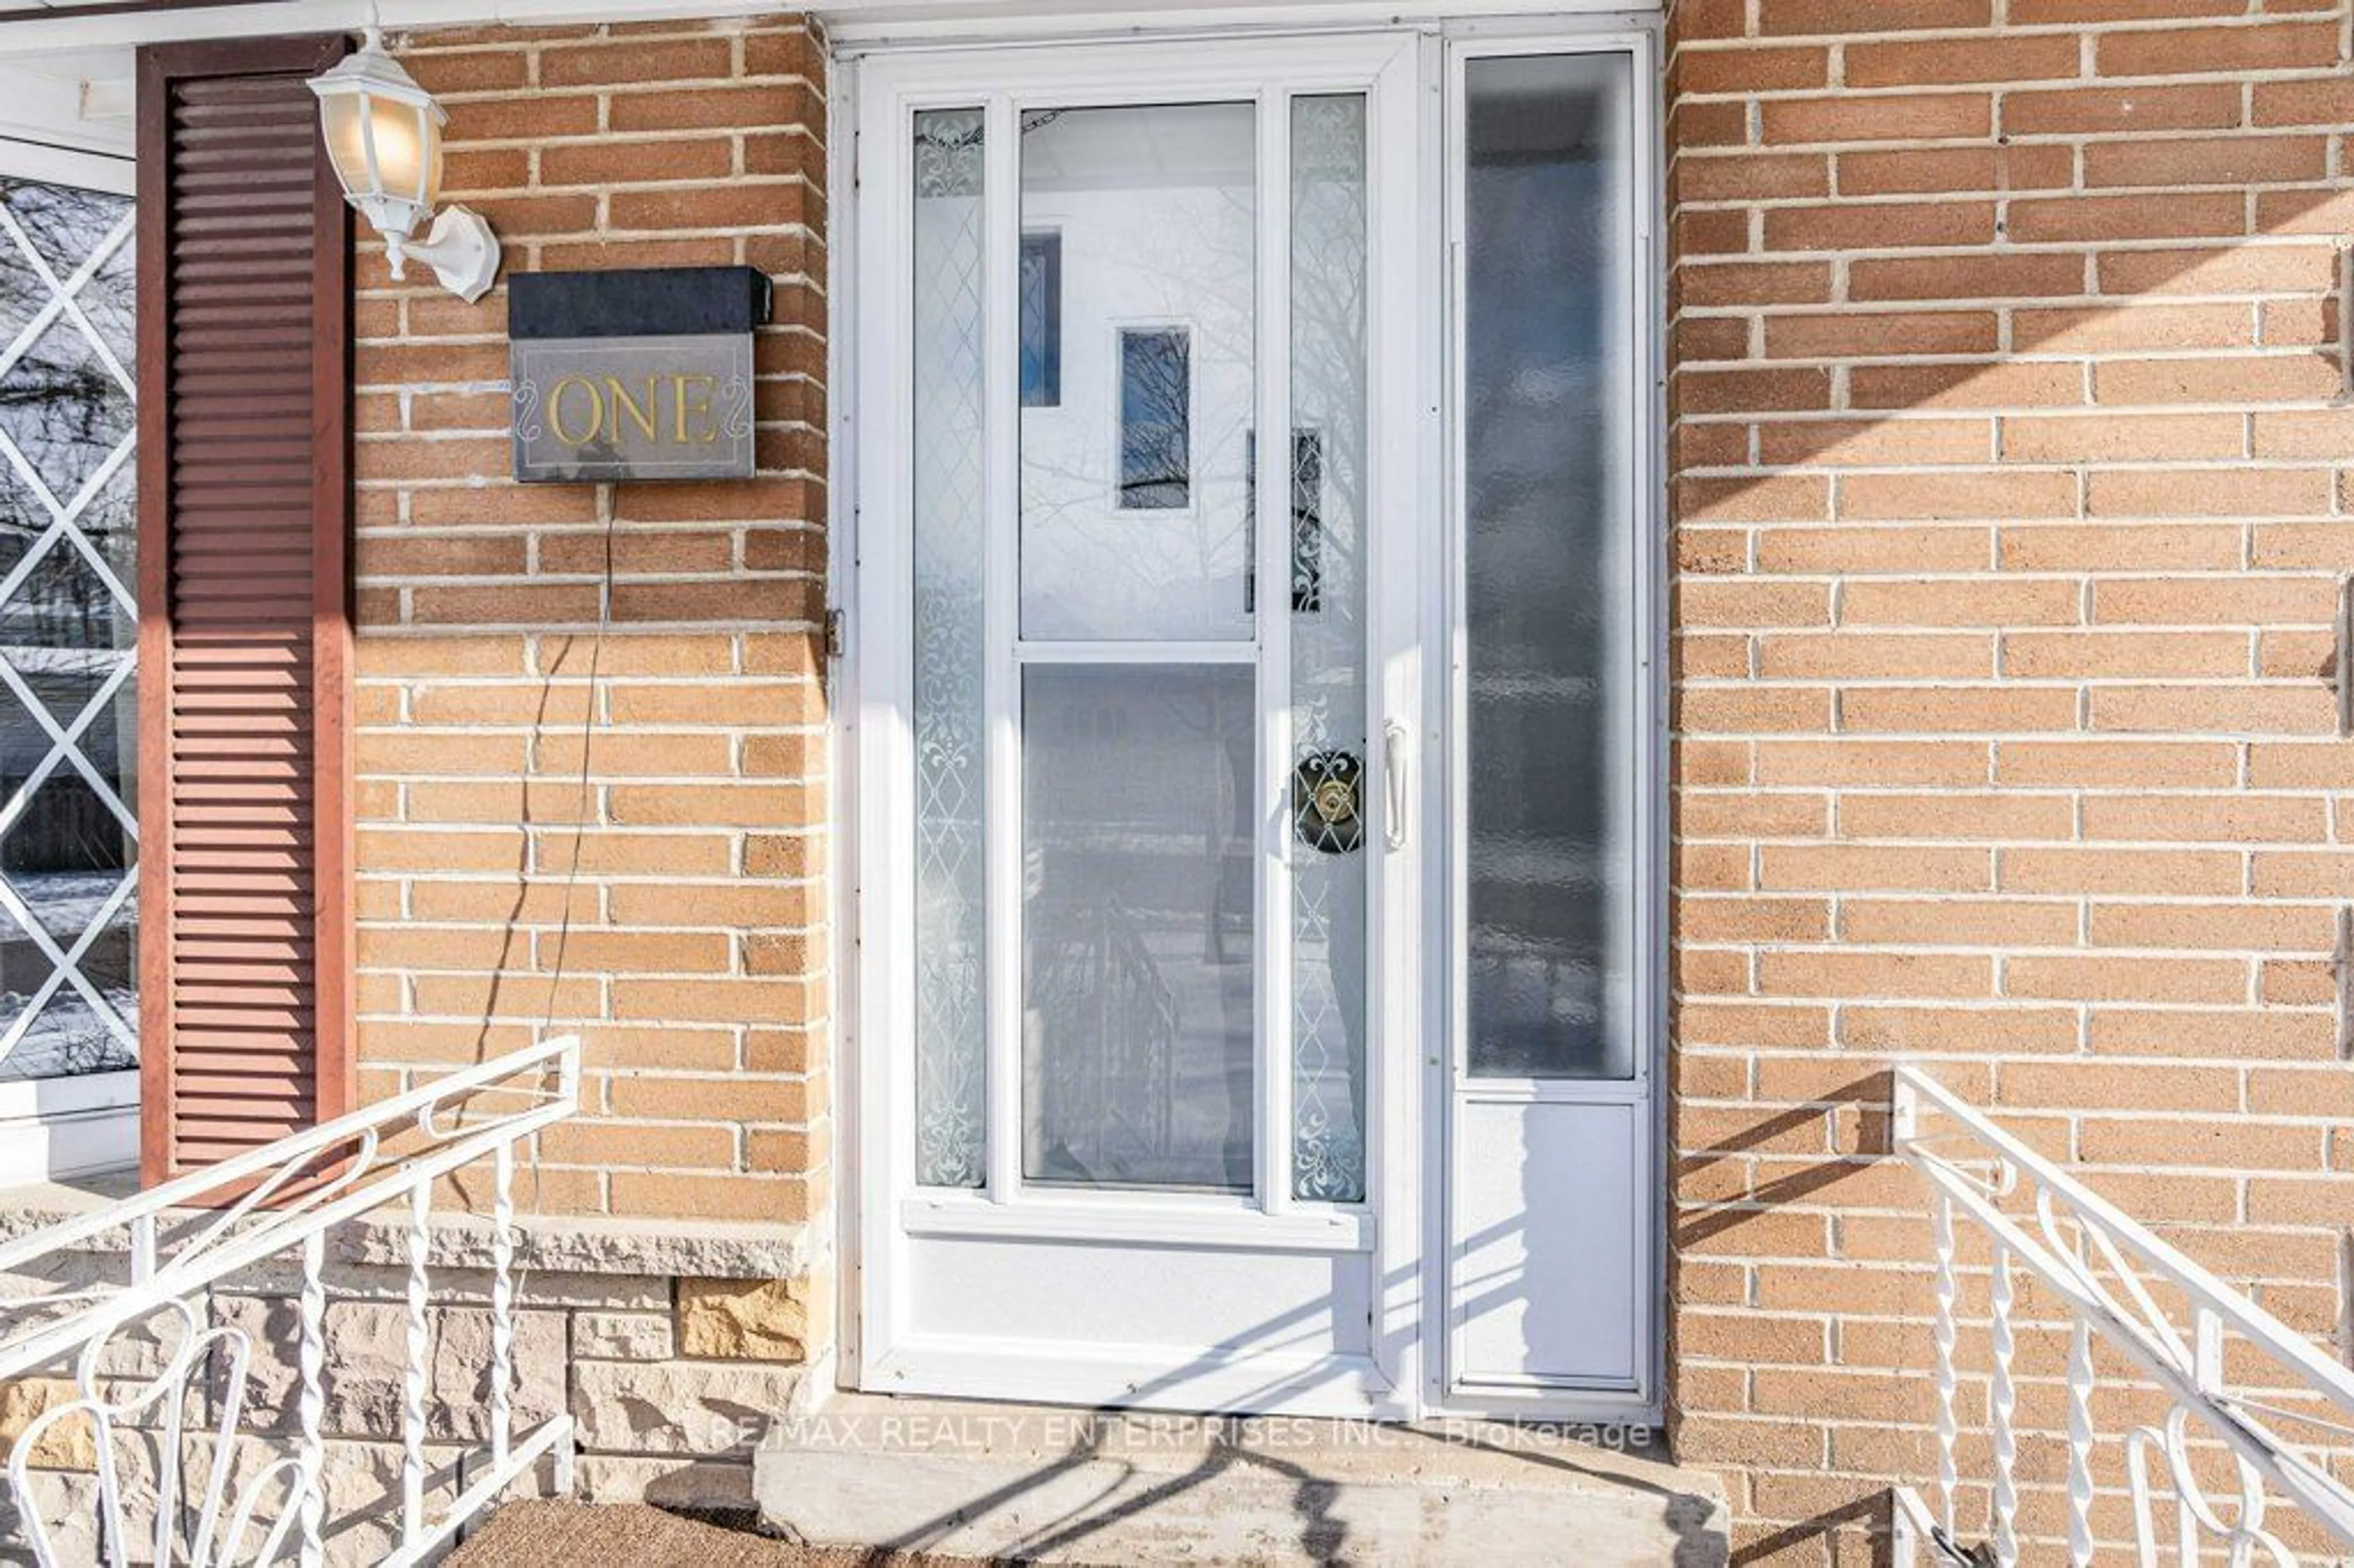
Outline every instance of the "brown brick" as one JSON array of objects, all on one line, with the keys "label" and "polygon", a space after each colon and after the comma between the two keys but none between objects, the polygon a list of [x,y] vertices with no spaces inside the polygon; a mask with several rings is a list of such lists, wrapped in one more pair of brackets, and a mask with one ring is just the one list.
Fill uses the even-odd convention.
[{"label": "brown brick", "polygon": [[1676,86],[1684,94],[1700,95],[1819,88],[1828,84],[1829,51],[1822,47],[1774,48],[1745,47],[1736,50],[1686,49],[1679,52],[1675,60]]},{"label": "brown brick", "polygon": [[1980,891],[1992,886],[1991,858],[1986,850],[1956,848],[1904,849],[1849,845],[1797,846],[1766,845],[1759,851],[1760,884],[1764,888],[1801,891],[1898,890]]},{"label": "brown brick", "polygon": [[541,49],[537,59],[541,83],[551,88],[619,84],[632,88],[658,81],[700,81],[732,75],[734,44],[724,37],[652,40],[635,39]]},{"label": "brown brick", "polygon": [[2007,949],[2074,945],[2079,920],[2073,903],[1984,899],[1918,900],[1850,898],[1842,901],[1838,937],[1847,943],[1938,946],[1986,946]]},{"label": "brown brick", "polygon": [[1959,355],[1988,353],[1998,345],[1999,332],[1998,316],[1987,312],[1861,312],[1844,309],[1830,314],[1776,314],[1766,322],[1766,353],[1772,358],[1832,358],[1870,355],[1875,357],[1911,355]]},{"label": "brown brick", "polygon": [[1852,88],[1892,88],[1957,83],[2026,81],[2073,77],[2079,74],[2081,53],[2076,37],[2067,35],[2021,34],[1981,38],[1850,43],[1845,49],[1844,85]]},{"label": "brown brick", "polygon": [[2086,148],[2084,158],[2085,183],[2090,186],[2235,185],[2308,180],[2320,177],[2327,169],[2327,141],[2319,137],[2253,137],[2245,135],[2213,139],[2159,139],[2096,143]]},{"label": "brown brick", "polygon": [[2234,83],[2218,82],[2172,86],[2140,86],[2130,88],[2070,88],[2006,93],[2001,111],[2003,129],[2011,135],[2126,134],[2159,131],[2226,129],[2241,124],[2243,94]]},{"label": "brown brick", "polygon": [[1840,796],[1838,819],[1840,836],[1850,839],[2020,841],[2065,839],[2073,837],[2074,804],[2064,795],[2020,793],[1950,794],[1851,793]]},{"label": "brown brick", "polygon": [[2235,346],[2254,342],[2246,306],[2185,304],[2134,299],[2107,302],[2098,307],[2031,308],[2016,311],[2012,316],[2015,344],[2022,351],[2075,353],[2121,349],[2168,350]]},{"label": "brown brick", "polygon": [[2336,258],[2331,250],[2310,245],[2119,251],[2100,256],[2096,264],[2101,292],[2124,295],[2170,292],[2207,294],[2323,291],[2335,286]]},{"label": "brown brick", "polygon": [[2005,627],[2075,624],[2080,619],[2079,590],[2073,583],[2054,580],[1984,577],[1914,582],[1861,581],[1849,585],[1841,597],[1841,624],[1853,627]]},{"label": "brown brick", "polygon": [[2030,191],[2069,187],[2075,181],[2075,156],[2068,146],[1911,146],[1893,151],[1840,151],[1835,158],[1838,191],[1844,196]]},{"label": "brown brick", "polygon": [[1845,0],[1757,0],[1758,30],[1762,36],[1825,35],[1977,27],[1991,21],[1991,0],[1915,0],[1901,13],[1860,12]]},{"label": "brown brick", "polygon": [[2335,22],[2285,22],[2266,26],[2119,31],[2100,35],[2096,48],[2097,69],[2102,76],[2150,76],[2337,66],[2340,61],[2338,29]]},{"label": "brown brick", "polygon": [[2050,632],[2020,630],[2006,634],[2002,641],[2002,673],[2029,678],[2067,678],[2244,675],[2249,670],[2250,656],[2248,634],[2229,632],[2170,632],[2162,634],[2142,631]]},{"label": "brown brick", "polygon": [[2244,426],[2240,416],[2196,414],[2125,415],[2106,413],[2093,416],[2031,415],[2006,418],[2002,424],[2003,455],[2014,461],[2045,462],[2150,461],[2238,457],[2244,448]]},{"label": "brown brick", "polygon": [[2009,208],[2008,238],[2021,244],[2194,238],[2241,235],[2247,228],[2245,197],[2235,192],[2168,192],[2162,195],[2073,197],[2014,201]]},{"label": "brown brick", "polygon": [[2185,895],[2229,895],[2242,890],[2243,873],[2238,854],[2215,851],[2038,847],[2014,847],[2000,851],[1999,886],[2007,893]]},{"label": "brown brick", "polygon": [[1764,248],[1769,251],[1837,250],[1868,248],[1984,246],[1992,242],[1996,232],[1995,209],[1991,202],[1943,201],[1932,203],[1876,203],[1776,207],[1766,213]]},{"label": "brown brick", "polygon": [[1992,124],[1992,100],[1983,93],[1952,93],[1862,98],[1837,97],[1772,100],[1760,106],[1763,138],[1767,145],[1953,139],[1987,135]]},{"label": "brown brick", "polygon": [[545,186],[602,186],[617,184],[707,180],[726,175],[734,167],[735,149],[731,140],[716,137],[702,140],[668,138],[660,141],[571,143],[550,145],[539,153],[539,183]]},{"label": "brown brick", "polygon": [[2077,729],[2077,695],[2073,688],[2019,686],[1960,686],[1942,685],[1920,687],[1869,686],[1847,691],[1840,699],[1840,728],[1849,732],[2029,734]]},{"label": "brown brick", "polygon": [[2086,292],[2084,259],[2073,254],[2021,253],[1997,255],[1982,254],[1961,258],[1863,259],[1850,263],[1850,291],[1858,300],[1967,300],[2034,296],[2072,296]]}]

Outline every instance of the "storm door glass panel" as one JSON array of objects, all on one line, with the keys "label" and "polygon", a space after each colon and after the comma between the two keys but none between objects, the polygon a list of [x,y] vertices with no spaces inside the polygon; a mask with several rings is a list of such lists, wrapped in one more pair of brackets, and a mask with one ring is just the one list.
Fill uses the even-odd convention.
[{"label": "storm door glass panel", "polygon": [[983,117],[981,110],[926,111],[915,117],[914,303],[912,377],[917,928],[916,1090],[917,1180],[932,1186],[978,1188],[985,1178],[984,885],[985,790],[983,746],[984,333]]},{"label": "storm door glass panel", "polygon": [[1294,742],[1311,787],[1300,791],[1292,854],[1294,1195],[1302,1199],[1355,1202],[1365,1196],[1367,832],[1363,796],[1368,742],[1366,650],[1367,213],[1366,103],[1362,95],[1300,98],[1292,103],[1291,280],[1292,425],[1288,592],[1268,609],[1290,612]]},{"label": "storm door glass panel", "polygon": [[1021,422],[1021,633],[1027,640],[1236,641],[1250,638],[1250,471],[1256,354],[1256,109],[1248,103],[1032,111],[1023,122],[1021,219],[1024,232],[1058,234],[1060,294],[1058,402],[1025,397]]},{"label": "storm door glass panel", "polygon": [[132,363],[133,204],[124,197],[23,181],[0,180],[0,1078],[51,1077],[133,1067],[137,1064],[135,738],[134,383]]},{"label": "storm door glass panel", "polygon": [[1631,1012],[1635,662],[1629,301],[1632,127],[1631,65],[1622,55],[1477,58],[1467,65],[1464,464],[1467,493],[1465,601],[1469,650],[1469,1055],[1474,1075],[1624,1079],[1634,1072]]},{"label": "storm door glass panel", "polygon": [[1035,1183],[1247,1192],[1252,1187],[1256,966],[1251,806],[1257,728],[1255,673],[1249,665],[1031,665],[1023,674],[1024,1178]]}]

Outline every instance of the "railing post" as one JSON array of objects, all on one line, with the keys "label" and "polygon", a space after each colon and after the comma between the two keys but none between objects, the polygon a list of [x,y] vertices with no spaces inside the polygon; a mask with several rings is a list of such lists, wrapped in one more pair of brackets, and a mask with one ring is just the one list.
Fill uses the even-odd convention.
[{"label": "railing post", "polygon": [[408,1237],[407,1353],[403,1382],[404,1461],[402,1478],[402,1545],[414,1548],[424,1535],[423,1497],[425,1474],[426,1386],[429,1353],[427,1263],[430,1182],[421,1179],[411,1185]]},{"label": "railing post", "polygon": [[2012,1318],[2014,1303],[2011,1253],[2009,1246],[1998,1239],[1993,1251],[1990,1298],[1992,1366],[1990,1392],[1995,1468],[1993,1494],[1993,1545],[1998,1563],[2009,1568],[2018,1561],[2016,1531],[2018,1510],[2016,1467],[2018,1446],[2015,1421],[2017,1398],[2014,1376],[2015,1338]]},{"label": "railing post", "polygon": [[2094,1495],[2091,1457],[2094,1436],[2091,1410],[2094,1378],[2091,1325],[2081,1313],[2074,1316],[2068,1371],[2069,1528],[2070,1554],[2073,1568],[2090,1568],[2094,1559],[2091,1510]]},{"label": "railing post", "polygon": [[2213,1309],[2201,1306],[2194,1313],[2194,1352],[2193,1381],[2201,1394],[2215,1395],[2223,1392],[2225,1385],[2223,1366],[2224,1335],[2222,1324]]},{"label": "railing post", "polygon": [[1935,1428],[1939,1457],[1939,1524],[1949,1540],[1956,1530],[1956,1496],[1958,1485],[1956,1350],[1957,1335],[1956,1318],[1958,1290],[1955,1256],[1953,1206],[1950,1197],[1940,1189],[1932,1198],[1933,1243],[1936,1262],[1934,1334],[1936,1401]]},{"label": "railing post", "polygon": [[492,1340],[491,1419],[493,1466],[503,1467],[507,1462],[511,1445],[514,1317],[513,1143],[502,1142],[493,1155],[493,1274],[492,1296]]},{"label": "railing post", "polygon": [[300,1561],[303,1568],[320,1568],[323,1563],[324,1480],[323,1403],[324,1232],[321,1229],[306,1236],[302,1245],[302,1285],[300,1298],[300,1336],[299,1366],[301,1383],[299,1415],[302,1442],[300,1515],[301,1535]]},{"label": "railing post", "polygon": [[133,1218],[130,1226],[130,1277],[134,1286],[144,1285],[154,1277],[156,1264],[156,1233],[154,1217],[151,1214],[140,1214]]}]

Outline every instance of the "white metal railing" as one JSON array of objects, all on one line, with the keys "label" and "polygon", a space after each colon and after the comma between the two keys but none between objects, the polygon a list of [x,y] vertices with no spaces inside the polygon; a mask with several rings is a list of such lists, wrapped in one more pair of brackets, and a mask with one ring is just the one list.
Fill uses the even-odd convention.
[{"label": "white metal railing", "polygon": [[[544,1457],[552,1457],[558,1492],[570,1489],[572,1418],[561,1410],[519,1438],[514,1433],[515,1160],[526,1139],[578,1108],[579,1044],[567,1036],[491,1061],[0,1246],[0,1277],[58,1282],[0,1303],[0,1383],[69,1366],[74,1397],[43,1411],[19,1434],[6,1462],[21,1547],[45,1566],[59,1563],[58,1477],[31,1464],[42,1441],[67,1422],[87,1423],[98,1549],[111,1568],[137,1559],[201,1567],[275,1561],[291,1543],[306,1567],[325,1561],[328,1518],[325,1349],[329,1232],[389,1207],[406,1225],[406,1335],[401,1392],[401,1468],[391,1563],[413,1563],[445,1544]],[[487,1470],[434,1514],[427,1510],[430,1219],[437,1185],[487,1160],[493,1179]],[[209,1292],[260,1265],[298,1256],[297,1433],[259,1440],[244,1420],[254,1344],[243,1326],[214,1320]],[[80,1284],[94,1255],[127,1256],[122,1279]],[[130,1513],[153,1509],[152,1544],[133,1545]],[[152,1476],[125,1474],[135,1453],[152,1454]],[[206,1407],[210,1409],[189,1432],[190,1406]]]},{"label": "white metal railing", "polygon": [[[2015,1563],[2020,1553],[2018,1275],[2022,1269],[2066,1314],[2067,1557],[2081,1568],[2095,1558],[2095,1340],[2121,1356],[2168,1405],[2164,1416],[2122,1434],[2122,1462],[2131,1499],[2139,1563],[2194,1563],[2218,1554],[2233,1565],[2299,1561],[2267,1511],[2275,1499],[2293,1504],[2304,1535],[2354,1549],[2354,1492],[2329,1472],[2327,1451],[2354,1438],[2354,1373],[1940,1085],[1913,1065],[1893,1069],[1892,1145],[1929,1183],[1935,1266],[1934,1344],[1938,1473],[1934,1510],[1914,1488],[1897,1489],[1893,1515],[1896,1563]],[[1957,1348],[1963,1319],[1956,1217],[1972,1224],[1987,1250],[1988,1542],[1966,1549],[1955,1531],[1962,1410]],[[2282,1426],[2310,1435],[2292,1444]]]}]

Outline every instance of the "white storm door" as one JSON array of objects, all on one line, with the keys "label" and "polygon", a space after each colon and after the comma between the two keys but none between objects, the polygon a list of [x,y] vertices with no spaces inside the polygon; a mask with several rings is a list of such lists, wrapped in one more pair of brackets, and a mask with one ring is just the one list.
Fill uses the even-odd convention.
[{"label": "white storm door", "polygon": [[1417,41],[1370,37],[871,55],[856,65],[858,319],[859,1383],[873,1390],[1192,1409],[1401,1414],[1413,1404],[1418,1122],[1398,1091],[1418,1057],[1384,1012],[1399,1002],[1376,953],[1416,930],[1410,866],[1388,771],[1420,699],[1412,630],[1383,608],[1381,558],[1392,552],[1411,583],[1417,456]]}]

